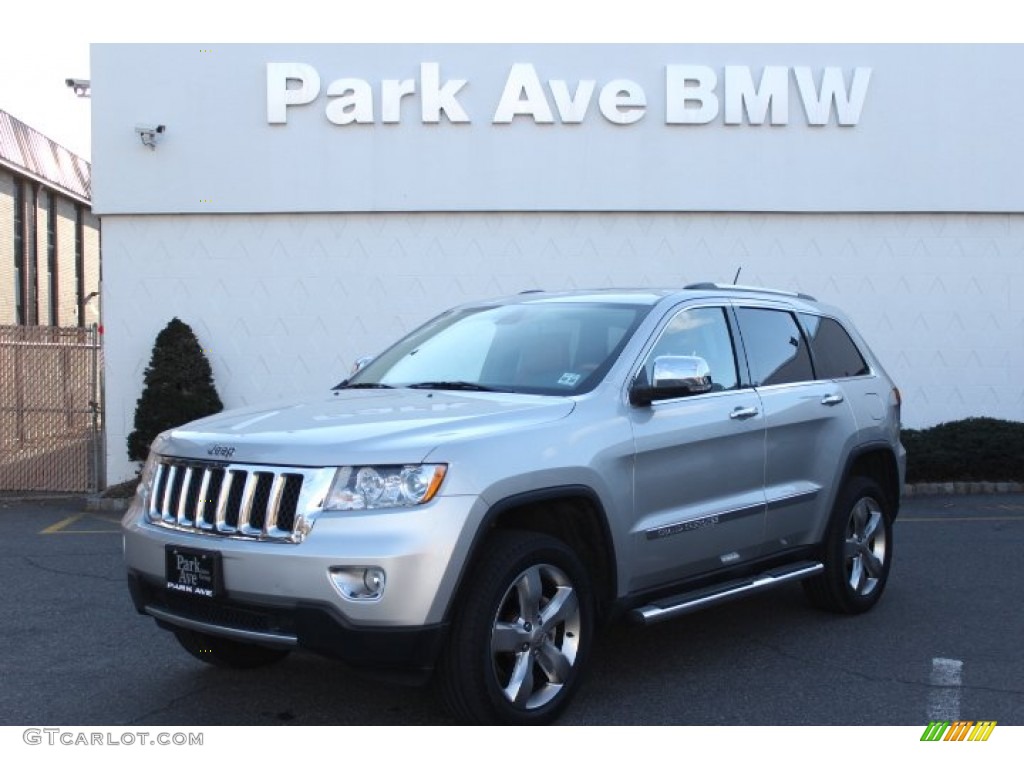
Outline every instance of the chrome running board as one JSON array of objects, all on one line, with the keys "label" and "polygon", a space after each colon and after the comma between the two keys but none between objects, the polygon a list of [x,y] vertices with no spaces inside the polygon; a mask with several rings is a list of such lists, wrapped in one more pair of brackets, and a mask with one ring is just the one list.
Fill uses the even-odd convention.
[{"label": "chrome running board", "polygon": [[821,573],[824,569],[823,563],[815,561],[804,561],[775,568],[747,578],[738,579],[655,601],[647,605],[636,608],[629,612],[630,619],[645,624],[650,624],[695,611],[716,604],[772,588],[788,582],[800,580]]}]

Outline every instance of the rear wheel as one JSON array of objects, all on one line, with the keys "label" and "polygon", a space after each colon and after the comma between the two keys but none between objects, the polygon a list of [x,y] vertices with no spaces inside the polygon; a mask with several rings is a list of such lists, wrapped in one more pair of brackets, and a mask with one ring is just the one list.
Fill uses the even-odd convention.
[{"label": "rear wheel", "polygon": [[864,477],[853,477],[839,495],[823,544],[824,573],[804,582],[805,590],[812,603],[818,607],[840,613],[855,614],[870,610],[881,597],[887,582],[892,556],[892,515],[885,494],[875,481]]},{"label": "rear wheel", "polygon": [[452,633],[439,665],[438,680],[443,698],[455,716],[463,722],[493,724],[543,724],[555,720],[578,688],[593,638],[593,602],[588,574],[573,551],[556,538],[531,532],[499,531],[488,542],[467,582],[453,624]]},{"label": "rear wheel", "polygon": [[174,633],[178,641],[186,651],[199,660],[215,666],[239,669],[251,669],[270,665],[281,661],[289,654],[288,650],[255,645],[185,629],[177,629]]}]

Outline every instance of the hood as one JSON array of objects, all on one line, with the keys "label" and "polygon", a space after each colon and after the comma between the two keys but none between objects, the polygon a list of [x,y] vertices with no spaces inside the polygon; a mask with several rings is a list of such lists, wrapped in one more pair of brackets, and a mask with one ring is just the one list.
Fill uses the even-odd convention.
[{"label": "hood", "polygon": [[575,403],[572,399],[530,395],[397,389],[393,390],[336,390],[326,397],[225,411],[165,432],[153,443],[153,449],[162,455],[244,463],[261,463],[298,466],[328,466],[376,463],[388,464],[419,463],[436,446],[463,437],[499,433],[560,419],[572,412]]}]

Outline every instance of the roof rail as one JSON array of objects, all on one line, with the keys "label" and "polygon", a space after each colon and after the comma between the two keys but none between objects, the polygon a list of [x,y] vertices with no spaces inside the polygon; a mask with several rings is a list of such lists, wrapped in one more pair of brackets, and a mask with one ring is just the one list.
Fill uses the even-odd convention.
[{"label": "roof rail", "polygon": [[692,290],[727,290],[745,292],[756,292],[786,296],[811,301],[818,301],[815,297],[805,293],[780,290],[744,285],[723,284],[711,282],[701,282],[686,285],[683,289]]}]

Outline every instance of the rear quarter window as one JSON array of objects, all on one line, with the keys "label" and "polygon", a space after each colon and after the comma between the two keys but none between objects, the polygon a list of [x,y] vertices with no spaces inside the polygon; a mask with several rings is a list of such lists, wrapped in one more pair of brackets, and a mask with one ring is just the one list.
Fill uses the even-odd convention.
[{"label": "rear quarter window", "polygon": [[840,323],[831,318],[801,313],[800,319],[808,339],[816,375],[818,379],[836,379],[867,375],[870,371],[869,367],[855,343]]}]

